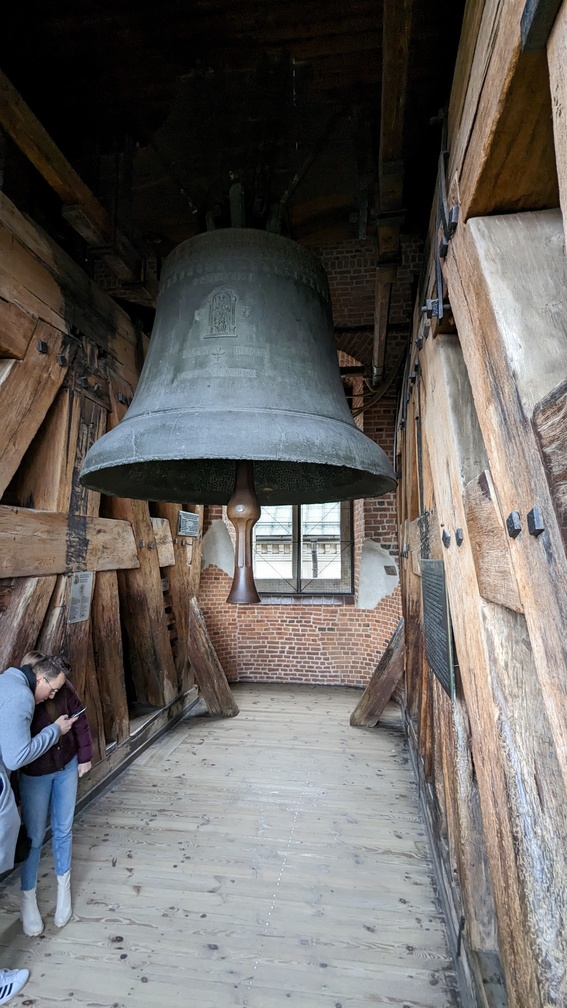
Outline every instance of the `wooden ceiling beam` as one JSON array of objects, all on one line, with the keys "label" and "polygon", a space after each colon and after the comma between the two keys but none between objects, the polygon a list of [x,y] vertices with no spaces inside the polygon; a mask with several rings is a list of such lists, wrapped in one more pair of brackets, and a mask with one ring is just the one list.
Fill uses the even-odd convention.
[{"label": "wooden ceiling beam", "polygon": [[5,75],[0,70],[0,124],[63,202],[62,213],[66,220],[83,238],[89,247],[97,250],[98,256],[106,262],[122,283],[121,294],[127,299],[127,285],[131,283],[136,293],[135,300],[139,303],[144,290],[146,303],[155,304],[158,284],[154,276],[145,274],[144,257],[124,234],[116,227],[105,209],[85,184]]},{"label": "wooden ceiling beam", "polygon": [[372,383],[377,386],[384,378],[385,347],[388,324],[391,287],[396,275],[395,265],[399,259],[399,236],[402,223],[404,123],[408,76],[409,52],[413,7],[413,0],[383,0],[382,80],[378,181],[378,204],[377,227],[378,263],[376,271],[374,341],[372,372]]}]

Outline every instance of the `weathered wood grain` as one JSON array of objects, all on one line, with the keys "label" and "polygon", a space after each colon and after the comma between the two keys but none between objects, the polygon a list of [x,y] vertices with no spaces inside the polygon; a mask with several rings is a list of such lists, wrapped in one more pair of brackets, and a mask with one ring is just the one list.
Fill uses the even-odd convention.
[{"label": "weathered wood grain", "polygon": [[73,483],[73,467],[80,420],[80,410],[77,397],[71,389],[63,387],[59,391],[25,456],[25,465],[21,465],[13,481],[13,495],[23,509],[68,513]]},{"label": "weathered wood grain", "polygon": [[[444,525],[466,529],[464,545],[446,551],[445,562],[450,603],[462,682],[471,721],[471,739],[480,792],[483,820],[498,922],[499,946],[509,994],[523,1008],[546,1004],[546,990],[560,991],[565,978],[562,963],[564,936],[560,936],[552,922],[562,899],[562,882],[550,887],[543,880],[541,858],[555,880],[565,876],[565,857],[554,838],[564,816],[560,749],[548,745],[553,735],[549,717],[550,698],[545,696],[537,675],[530,671],[532,634],[522,630],[522,617],[501,606],[486,604],[479,598],[472,552],[468,543],[461,484],[469,471],[459,446],[468,442],[474,413],[464,405],[465,385],[459,380],[459,411],[450,404],[460,364],[458,347],[445,337],[437,337],[434,362],[428,358],[427,377],[429,387],[427,426],[440,518]],[[513,652],[534,692],[531,703],[547,724],[536,737],[548,740],[539,755],[552,762],[552,789],[543,806],[537,801],[533,762],[519,755],[528,747],[533,725],[519,714],[517,703],[504,710],[502,699],[514,667],[509,658]],[[551,841],[542,845],[542,839],[515,826],[526,817],[545,823]],[[497,392],[494,388],[479,406],[479,421],[485,431],[489,430],[488,417]],[[505,481],[502,469],[491,457],[491,472],[498,471],[500,498]],[[538,922],[537,936],[524,927],[525,913]],[[548,927],[555,928],[554,943],[538,943]],[[482,367],[490,359],[494,366],[494,355],[482,354]],[[510,444],[505,468],[511,466]],[[515,481],[519,478],[518,466],[513,466]],[[492,444],[493,431],[486,443]],[[542,948],[547,949],[543,964]]]},{"label": "weathered wood grain", "polygon": [[[515,510],[525,517],[535,505],[543,511],[546,529],[538,538],[522,532],[510,552],[528,628],[543,699],[548,712],[556,751],[561,757],[563,778],[567,784],[567,697],[559,670],[567,665],[567,639],[561,630],[567,620],[567,559],[536,436],[530,421],[536,404],[556,387],[558,375],[567,374],[567,263],[563,250],[563,228],[559,211],[471,220],[450,252],[447,267],[461,319],[459,328],[476,333],[475,340],[463,339],[462,347],[503,515]],[[482,327],[472,325],[472,317],[484,319]]]},{"label": "weathered wood grain", "polygon": [[[525,209],[538,209],[557,205],[558,197],[546,52],[521,53],[520,23],[526,0],[488,0],[484,4],[464,102],[461,73],[450,116],[452,139],[448,176],[451,181],[449,201],[461,204],[461,221],[476,215]],[[463,37],[463,63],[470,64],[470,33]]]},{"label": "weathered wood grain", "polygon": [[567,125],[566,121],[567,109],[567,6],[561,2],[547,46],[547,57],[549,72],[553,129],[555,141],[555,152],[559,191],[559,198],[563,216],[564,230],[567,238],[567,224],[565,223],[567,214]]},{"label": "weathered wood grain", "polygon": [[390,700],[394,689],[404,673],[405,644],[404,629],[404,622],[402,618],[388,644],[368,685],[362,695],[350,718],[350,725],[354,727],[374,727],[378,722],[387,704]]},{"label": "weathered wood grain", "polygon": [[558,524],[567,551],[567,381],[564,381],[534,407],[533,422],[543,459],[545,473],[554,505]]},{"label": "weathered wood grain", "polygon": [[[117,519],[128,521],[131,525],[138,552],[139,566],[138,570],[120,571],[118,578],[121,614],[127,645],[125,659],[128,663],[137,694],[138,701],[160,707],[171,702],[177,694],[177,675],[167,625],[158,554],[156,549],[149,549],[149,544],[155,542],[148,502],[110,497],[106,499],[106,512]],[[118,400],[118,389],[114,374],[111,373],[109,387],[112,409],[108,416],[108,426],[111,430],[124,416],[127,407]]]},{"label": "weathered wood grain", "polygon": [[470,538],[480,594],[489,601],[493,601],[519,612],[523,610],[511,561],[508,536],[500,512],[490,473],[486,469],[478,478],[468,483],[465,488],[465,505],[468,534]]},{"label": "weathered wood grain", "polygon": [[99,688],[104,734],[107,743],[113,742],[122,743],[129,737],[129,721],[123,662],[123,654],[117,574],[114,570],[97,574],[92,601],[92,626],[94,661]]},{"label": "weathered wood grain", "polygon": [[[66,363],[70,352],[66,335],[44,323],[38,323],[24,358],[20,360],[0,360],[0,393],[2,416],[2,442],[0,448],[0,496],[4,492],[15,473],[27,449],[38,430],[66,375],[67,363],[62,364],[57,360],[60,354]],[[37,345],[41,342],[47,346],[47,352],[41,352]]]},{"label": "weathered wood grain", "polygon": [[36,643],[56,582],[56,576],[29,578],[20,577],[13,579],[7,592],[7,605],[0,614],[0,664],[4,669],[12,663],[19,663],[25,653],[36,648]]},{"label": "weathered wood grain", "polygon": [[17,305],[0,298],[0,357],[16,359],[23,359],[36,325],[36,319],[28,315]]},{"label": "weathered wood grain", "polygon": [[135,328],[126,313],[88,277],[86,273],[37,225],[18,211],[4,193],[0,193],[0,296],[9,303],[16,305],[29,317],[46,323],[65,333],[73,325],[109,353],[116,366],[135,388],[139,369],[136,357],[137,349],[137,337]]},{"label": "weathered wood grain", "polygon": [[157,517],[151,516],[151,523],[153,531],[155,546],[157,550],[159,563],[159,567],[168,567],[175,564],[175,560],[172,533],[168,519],[164,517]]},{"label": "weathered wood grain", "polygon": [[239,710],[207,630],[205,621],[196,598],[192,597],[189,603],[188,654],[198,684],[210,714],[223,717],[235,717]]},{"label": "weathered wood grain", "polygon": [[[52,927],[54,884],[50,871],[37,891],[47,922],[43,942],[29,942],[15,925],[2,928],[3,961],[12,962],[26,950],[32,973],[27,990],[30,999],[47,986],[53,999],[72,996],[76,1006],[124,1004],[133,997],[159,1008],[190,1000],[205,1008],[249,1003],[250,1008],[327,1008],[339,1001],[351,1008],[411,1005],[417,1008],[445,1008],[454,1001],[453,980],[442,920],[431,881],[432,868],[397,708],[389,708],[379,729],[359,733],[348,727],[352,691],[344,689],[237,686],[241,717],[229,721],[197,718],[178,723],[77,817],[74,830],[74,917],[64,930]],[[1,923],[12,924],[18,908],[18,881],[15,877],[4,889],[0,906]],[[69,985],[71,967],[78,974]]]},{"label": "weathered wood grain", "polygon": [[173,537],[172,544],[172,559],[170,565],[162,565],[164,574],[169,584],[169,595],[171,599],[172,614],[175,624],[175,633],[174,656],[180,690],[185,691],[193,686],[194,678],[187,652],[188,641],[189,601],[192,596],[192,575],[191,571],[192,557],[191,540],[176,535],[180,504],[157,502],[153,505],[157,515],[167,523]]},{"label": "weathered wood grain", "polygon": [[[509,806],[499,740],[493,713],[494,703],[490,686],[492,679],[470,542],[466,536],[462,546],[445,551],[444,562],[452,621],[460,667],[460,679],[471,723],[471,744],[478,777],[486,841],[498,919],[500,951],[509,989],[523,1007],[538,1005],[536,970],[521,923],[523,919],[523,896],[509,880],[515,873],[515,854],[511,820],[514,814]],[[449,528],[460,527],[466,531],[462,489],[475,473],[462,463],[471,438],[478,441],[478,424],[459,344],[450,337],[440,335],[433,345],[430,341],[422,357],[427,396],[425,422],[440,521]],[[465,597],[467,601],[466,609],[461,602]]]},{"label": "weathered wood grain", "polygon": [[0,510],[0,577],[36,576],[82,570],[110,570],[140,567],[132,529],[128,521],[82,516],[71,516],[67,514],[18,508],[1,505]]},{"label": "weathered wood grain", "polygon": [[120,597],[121,615],[128,643],[127,657],[139,700],[160,707],[171,701],[177,693],[177,675],[168,633],[157,550],[150,550],[147,545],[153,538],[148,502],[108,498],[108,511],[115,516],[130,523],[138,546],[139,568],[119,572],[118,578]]}]

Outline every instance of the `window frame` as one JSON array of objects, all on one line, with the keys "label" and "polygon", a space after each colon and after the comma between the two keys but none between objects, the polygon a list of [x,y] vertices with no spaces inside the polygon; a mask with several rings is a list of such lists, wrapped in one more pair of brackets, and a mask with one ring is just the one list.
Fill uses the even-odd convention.
[{"label": "window frame", "polygon": [[[340,506],[340,546],[341,578],[301,578],[302,558],[302,547],[306,537],[301,535],[301,511],[306,505],[299,504],[289,505],[292,510],[292,533],[291,538],[292,578],[262,578],[256,572],[256,567],[254,562],[254,574],[257,590],[262,597],[271,597],[291,599],[299,599],[316,596],[324,596],[326,600],[335,595],[339,601],[352,600],[354,591],[354,517],[352,501],[341,501]],[[256,535],[255,533],[253,554],[256,559]],[[282,543],[289,540],[281,538]],[[290,587],[284,588],[285,583]]]}]

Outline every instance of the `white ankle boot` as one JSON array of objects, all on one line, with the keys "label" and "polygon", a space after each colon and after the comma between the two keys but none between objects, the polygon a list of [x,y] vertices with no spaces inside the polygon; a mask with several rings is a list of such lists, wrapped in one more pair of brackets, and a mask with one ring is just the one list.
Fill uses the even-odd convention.
[{"label": "white ankle boot", "polygon": [[37,905],[36,888],[29,890],[21,890],[20,894],[21,900],[21,915],[23,930],[27,936],[38,936],[44,931],[44,925]]},{"label": "white ankle boot", "polygon": [[57,898],[54,922],[57,927],[64,927],[68,922],[72,913],[70,881],[70,871],[67,871],[63,876],[57,876]]}]

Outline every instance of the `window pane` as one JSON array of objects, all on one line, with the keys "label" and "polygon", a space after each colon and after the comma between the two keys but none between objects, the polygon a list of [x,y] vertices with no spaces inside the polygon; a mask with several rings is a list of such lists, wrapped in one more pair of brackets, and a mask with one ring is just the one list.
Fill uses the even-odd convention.
[{"label": "window pane", "polygon": [[[291,590],[295,590],[294,573],[294,561],[292,545],[293,539],[293,505],[281,505],[283,506],[262,507],[261,515],[254,528],[254,575],[259,580],[291,582]],[[278,589],[285,590],[285,585]]]},{"label": "window pane", "polygon": [[339,503],[301,505],[301,581],[341,579],[341,509]]}]

